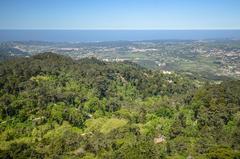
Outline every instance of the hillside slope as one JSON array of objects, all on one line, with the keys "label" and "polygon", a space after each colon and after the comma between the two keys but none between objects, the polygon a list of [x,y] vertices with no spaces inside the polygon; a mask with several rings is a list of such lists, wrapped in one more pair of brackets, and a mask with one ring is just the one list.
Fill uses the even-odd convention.
[{"label": "hillside slope", "polygon": [[87,58],[76,61],[64,56],[48,53],[44,53],[28,58],[15,59],[0,63],[0,158],[132,158],[184,158],[188,157],[203,158],[240,158],[240,152],[240,110],[240,81],[225,81],[221,84],[204,84],[198,81],[174,73],[170,74],[148,70],[130,62],[114,63],[106,63],[93,58]]}]

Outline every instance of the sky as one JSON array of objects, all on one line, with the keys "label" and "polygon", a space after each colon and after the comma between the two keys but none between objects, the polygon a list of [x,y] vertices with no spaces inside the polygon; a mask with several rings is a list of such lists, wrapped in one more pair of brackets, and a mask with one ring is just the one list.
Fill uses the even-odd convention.
[{"label": "sky", "polygon": [[76,29],[134,29],[138,30],[153,29],[181,30],[204,29],[240,29],[240,0],[0,0],[0,29],[63,29],[67,30]]}]

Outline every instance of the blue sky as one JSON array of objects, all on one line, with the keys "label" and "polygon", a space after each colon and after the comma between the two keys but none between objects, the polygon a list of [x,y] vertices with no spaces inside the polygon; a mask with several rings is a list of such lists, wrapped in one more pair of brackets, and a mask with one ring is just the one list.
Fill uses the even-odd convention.
[{"label": "blue sky", "polygon": [[0,0],[0,29],[171,29],[240,29],[240,0]]}]

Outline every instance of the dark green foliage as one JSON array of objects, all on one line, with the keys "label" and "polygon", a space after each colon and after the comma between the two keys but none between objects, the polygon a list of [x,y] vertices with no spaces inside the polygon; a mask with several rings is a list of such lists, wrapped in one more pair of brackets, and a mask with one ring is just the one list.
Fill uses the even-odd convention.
[{"label": "dark green foliage", "polygon": [[209,84],[201,85],[201,82],[176,74],[166,74],[156,71],[148,70],[130,62],[116,63],[106,63],[93,58],[88,58],[75,61],[70,58],[50,53],[45,53],[28,58],[20,58],[0,63],[0,158],[120,158],[144,158],[185,158],[189,157],[200,158],[239,158],[240,142],[240,81],[225,81],[220,84]]}]

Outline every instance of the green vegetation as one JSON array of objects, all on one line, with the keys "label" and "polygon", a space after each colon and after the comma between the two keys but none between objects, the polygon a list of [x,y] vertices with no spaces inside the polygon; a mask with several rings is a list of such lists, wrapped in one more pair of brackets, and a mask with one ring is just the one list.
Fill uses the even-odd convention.
[{"label": "green vegetation", "polygon": [[20,57],[26,57],[38,54],[41,52],[47,52],[52,51],[62,55],[66,55],[71,57],[74,59],[78,59],[86,57],[95,57],[107,62],[122,61],[131,61],[149,69],[162,70],[176,72],[179,74],[191,74],[195,77],[208,80],[223,80],[230,78],[240,79],[240,40],[226,39],[227,40],[219,39],[212,40],[163,40],[141,41],[120,41],[98,42],[71,43],[65,42],[41,42],[37,41],[19,42],[6,42],[0,43],[0,61]]},{"label": "green vegetation", "polygon": [[224,81],[220,84],[214,84],[176,74],[164,74],[158,71],[148,70],[130,62],[106,63],[93,58],[89,59],[73,60],[67,57],[50,53],[45,53],[27,58],[14,59],[0,63],[0,158],[83,158],[87,159],[114,158],[144,159],[149,158],[183,158],[236,159],[240,158],[240,81]]}]

